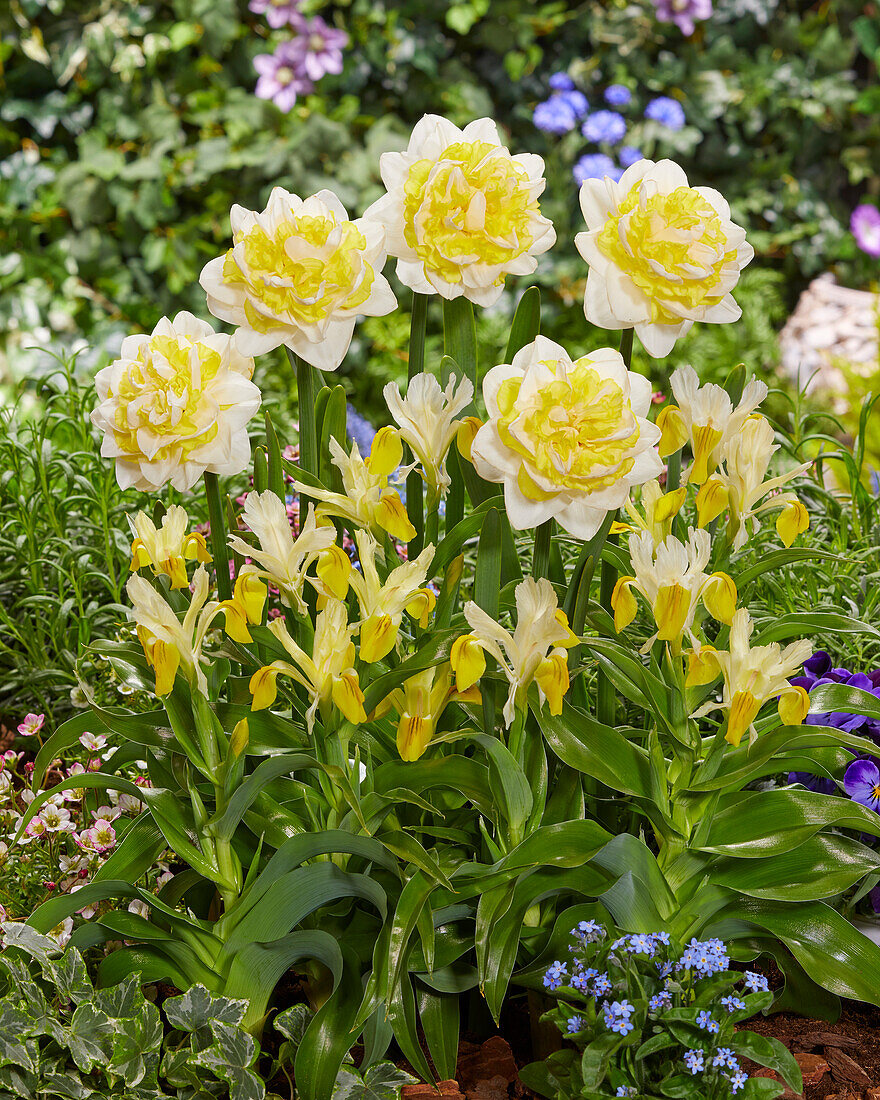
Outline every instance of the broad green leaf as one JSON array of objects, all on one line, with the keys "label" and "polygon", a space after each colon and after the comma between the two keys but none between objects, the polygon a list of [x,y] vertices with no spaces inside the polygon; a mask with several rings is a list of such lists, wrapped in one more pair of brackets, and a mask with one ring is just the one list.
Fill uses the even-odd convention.
[{"label": "broad green leaf", "polygon": [[801,1070],[793,1055],[782,1043],[773,1038],[742,1030],[734,1033],[728,1041],[731,1048],[741,1057],[776,1071],[796,1094],[803,1090],[803,1082]]},{"label": "broad green leaf", "polygon": [[830,612],[803,612],[779,616],[765,623],[760,622],[756,629],[752,645],[765,645],[771,642],[818,635],[831,636],[838,634],[866,634],[880,639],[880,631],[869,623],[841,614]]},{"label": "broad green leaf", "polygon": [[341,1063],[358,1035],[353,1030],[362,994],[359,963],[354,953],[343,943],[342,948],[341,971],[334,991],[317,1012],[307,1028],[297,1051],[294,1067],[297,1090],[302,1100],[329,1100]]},{"label": "broad green leaf", "polygon": [[431,1057],[441,1079],[448,1080],[453,1079],[456,1073],[459,1039],[460,1011],[460,999],[457,994],[436,992],[416,981],[416,999],[422,1027]]},{"label": "broad green leaf", "polygon": [[527,289],[522,295],[518,303],[511,326],[504,362],[511,365],[515,355],[524,347],[533,342],[540,331],[541,317],[541,297],[539,288],[534,286]]}]

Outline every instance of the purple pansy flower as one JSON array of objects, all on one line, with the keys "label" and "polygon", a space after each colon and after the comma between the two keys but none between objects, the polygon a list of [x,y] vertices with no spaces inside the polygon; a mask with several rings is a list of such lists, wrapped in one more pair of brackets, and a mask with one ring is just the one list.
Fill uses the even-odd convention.
[{"label": "purple pansy flower", "polygon": [[582,127],[582,134],[587,140],[598,143],[602,142],[615,143],[621,140],[626,134],[626,122],[622,115],[616,112],[607,110],[599,110],[588,116]]},{"label": "purple pansy flower", "polygon": [[263,99],[271,99],[280,110],[287,112],[293,108],[299,95],[307,93],[312,90],[312,83],[304,74],[301,67],[301,52],[294,42],[283,42],[277,48],[274,54],[261,54],[254,57],[254,66],[259,76],[255,91],[256,96]]},{"label": "purple pansy flower", "polygon": [[880,258],[880,209],[870,204],[861,204],[854,209],[851,216],[850,227],[859,248],[867,254],[875,258]]},{"label": "purple pansy flower", "polygon": [[327,74],[338,74],[342,72],[343,64],[342,50],[347,46],[349,40],[347,32],[330,27],[319,15],[309,19],[298,15],[292,23],[299,34],[292,44],[299,49],[301,58],[301,68],[305,75],[313,81],[317,81]]},{"label": "purple pansy flower", "polygon": [[844,787],[851,800],[880,813],[880,769],[872,760],[856,760],[848,767],[844,777]]},{"label": "purple pansy flower", "polygon": [[693,35],[695,28],[695,22],[705,20],[711,16],[713,10],[711,0],[654,0],[657,18],[664,22],[673,22],[686,35]]},{"label": "purple pansy flower", "polygon": [[277,29],[293,21],[298,14],[298,0],[250,0],[249,9],[255,14],[263,14],[270,27]]}]

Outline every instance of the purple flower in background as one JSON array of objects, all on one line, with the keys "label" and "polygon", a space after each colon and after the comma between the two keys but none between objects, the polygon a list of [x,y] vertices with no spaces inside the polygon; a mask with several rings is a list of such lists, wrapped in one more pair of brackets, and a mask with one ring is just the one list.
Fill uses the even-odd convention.
[{"label": "purple flower in background", "polygon": [[641,150],[632,146],[622,146],[619,151],[618,155],[620,163],[624,168],[628,168],[633,164],[645,158]]},{"label": "purple flower in background", "polygon": [[255,91],[256,96],[263,99],[271,99],[281,111],[289,112],[295,104],[298,96],[310,92],[313,85],[301,68],[302,55],[294,42],[283,42],[277,48],[274,54],[261,54],[254,57],[254,66],[259,76]]},{"label": "purple flower in background", "polygon": [[574,112],[578,119],[586,115],[589,109],[589,103],[586,96],[580,91],[576,89],[573,89],[559,93],[557,97],[569,105]]},{"label": "purple flower in background", "polygon": [[574,110],[565,100],[562,95],[554,95],[548,100],[538,104],[533,113],[533,122],[535,127],[547,133],[556,134],[563,134],[573,130],[577,122],[577,117]]},{"label": "purple flower in background", "polygon": [[249,9],[255,14],[264,14],[270,27],[277,29],[293,21],[298,14],[298,0],[250,0]]},{"label": "purple flower in background", "polygon": [[349,39],[347,33],[331,27],[319,16],[308,19],[298,15],[292,22],[298,33],[298,37],[292,43],[300,52],[302,70],[309,79],[317,81],[327,74],[340,74],[343,67],[343,58],[342,51],[348,44]]},{"label": "purple flower in background", "polygon": [[850,222],[850,227],[859,248],[867,254],[875,258],[880,258],[880,210],[875,206],[868,204],[861,204],[854,209]]},{"label": "purple flower in background", "polygon": [[670,97],[661,96],[651,100],[645,110],[645,118],[655,121],[674,131],[680,130],[684,127],[686,120],[684,109],[678,101]]},{"label": "purple flower in background", "polygon": [[856,760],[848,767],[844,777],[844,787],[851,800],[880,813],[880,769],[872,760]]},{"label": "purple flower in background", "polygon": [[693,35],[695,28],[695,21],[705,20],[711,16],[713,11],[711,0],[654,0],[657,18],[663,22],[674,22],[684,35]]},{"label": "purple flower in background", "polygon": [[560,71],[551,75],[549,79],[549,87],[554,91],[569,91],[574,89],[574,82],[566,72]]},{"label": "purple flower in background", "polygon": [[632,93],[625,85],[619,84],[612,84],[605,90],[604,97],[607,103],[613,106],[622,107],[628,106],[632,99]]},{"label": "purple flower in background", "polygon": [[598,143],[603,142],[614,143],[619,141],[626,135],[626,121],[619,113],[607,110],[599,110],[588,116],[581,129],[582,135],[590,141]]},{"label": "purple flower in background", "polygon": [[601,179],[607,176],[617,181],[622,174],[622,170],[616,166],[610,156],[601,153],[583,155],[575,164],[573,168],[573,174],[576,182],[580,187],[586,179]]}]

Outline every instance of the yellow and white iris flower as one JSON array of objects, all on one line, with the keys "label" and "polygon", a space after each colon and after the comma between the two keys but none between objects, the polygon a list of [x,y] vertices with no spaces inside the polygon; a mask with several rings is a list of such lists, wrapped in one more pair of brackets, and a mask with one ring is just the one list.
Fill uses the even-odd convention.
[{"label": "yellow and white iris flower", "polygon": [[464,614],[472,632],[457,639],[449,656],[456,676],[456,689],[463,693],[477,683],[486,668],[485,653],[489,653],[498,663],[511,686],[502,712],[507,727],[513,723],[516,709],[524,707],[526,692],[533,681],[537,684],[541,703],[546,699],[552,715],[561,713],[563,697],[570,687],[566,650],[577,643],[564,612],[560,609],[554,589],[548,580],[527,578],[515,589],[516,625],[513,635],[473,602],[465,604]]},{"label": "yellow and white iris flower", "polygon": [[376,555],[380,546],[368,531],[362,530],[355,533],[360,570],[352,570],[350,581],[356,595],[361,613],[359,655],[362,662],[371,663],[380,660],[392,650],[396,642],[404,611],[419,621],[423,630],[428,624],[428,618],[436,603],[435,595],[424,586],[434,551],[433,545],[427,546],[414,560],[404,562],[392,569],[383,584],[376,567]]},{"label": "yellow and white iris flower", "polygon": [[786,546],[791,546],[798,534],[803,533],[809,527],[809,514],[794,492],[778,492],[782,487],[809,469],[811,462],[802,463],[775,477],[766,477],[773,454],[778,450],[771,425],[763,416],[756,415],[747,419],[738,434],[727,441],[722,450],[722,467],[704,484],[697,497],[698,514],[702,523],[708,523],[727,507],[733,548],[740,549],[757,527],[761,513],[775,510],[779,512],[776,523],[777,532]]},{"label": "yellow and white iris flower", "polygon": [[540,213],[538,199],[545,187],[543,159],[535,154],[511,154],[501,143],[496,124],[489,117],[473,121],[463,131],[441,116],[426,114],[414,128],[406,152],[385,152],[380,159],[380,172],[388,193],[366,210],[364,219],[373,219],[385,225],[388,253],[397,258],[397,277],[417,293],[438,294],[449,300],[461,296],[481,306],[493,305],[501,295],[506,275],[529,275],[537,268],[537,258],[556,242],[552,223]]},{"label": "yellow and white iris flower", "polygon": [[[349,455],[333,436],[329,440],[330,457],[342,476],[344,494],[316,488],[298,482],[293,483],[296,491],[321,502],[317,509],[318,520],[328,517],[337,517],[354,526],[377,534],[382,531],[402,541],[410,541],[417,533],[409,520],[399,493],[387,483],[389,478],[400,465],[402,458],[402,444],[398,430],[389,426],[381,429],[373,439],[370,455],[365,459],[361,457],[357,444],[353,442]],[[402,467],[398,473],[404,478],[411,467]]]},{"label": "yellow and white iris flower", "polygon": [[251,452],[246,426],[261,404],[260,390],[251,382],[254,361],[239,352],[232,337],[215,332],[209,324],[186,312],[180,312],[172,320],[162,317],[151,334],[132,335],[123,339],[119,358],[96,374],[95,383],[100,402],[91,415],[92,422],[103,434],[101,455],[115,460],[119,487],[153,492],[169,482],[179,490],[188,490],[205,471],[221,475],[238,475],[248,464]]},{"label": "yellow and white iris flower", "polygon": [[192,687],[207,696],[208,685],[202,665],[202,648],[213,621],[219,614],[224,613],[226,633],[234,640],[245,644],[253,641],[246,625],[260,622],[266,594],[266,587],[254,579],[238,578],[232,599],[220,602],[208,600],[209,578],[204,566],[199,566],[194,575],[190,603],[182,621],[151,584],[136,574],[129,578],[125,589],[133,605],[128,617],[134,622],[146,658],[156,677],[156,695],[166,695],[172,690],[178,670],[182,672]]},{"label": "yellow and white iris flower", "polygon": [[158,530],[148,514],[140,510],[134,518],[128,517],[134,538],[131,548],[132,555],[131,568],[132,572],[148,566],[155,575],[167,575],[171,581],[171,587],[177,589],[186,587],[189,583],[185,564],[189,560],[196,560],[201,563],[209,563],[212,559],[208,551],[204,536],[200,533],[187,531],[189,520],[186,510],[181,505],[171,505],[165,513]]},{"label": "yellow and white iris flower", "polygon": [[345,604],[331,597],[316,617],[314,639],[310,656],[292,638],[282,618],[276,619],[269,624],[269,628],[290,656],[290,661],[277,660],[255,672],[250,681],[253,710],[265,709],[273,704],[277,695],[277,677],[282,674],[304,687],[312,700],[306,714],[308,730],[312,731],[317,710],[333,705],[351,722],[356,724],[367,720],[363,705],[364,698],[355,668],[355,648],[352,638],[357,628],[349,625]]},{"label": "yellow and white iris flower", "polygon": [[380,223],[367,217],[351,221],[336,194],[325,189],[304,200],[280,187],[273,188],[266,209],[258,213],[234,204],[230,213],[233,247],[207,264],[199,277],[212,315],[239,326],[236,337],[240,350],[254,357],[284,344],[316,368],[330,372],[338,367],[350,346],[357,315],[382,316],[396,309],[397,301],[382,271],[386,259],[385,232]]},{"label": "yellow and white iris flower", "polygon": [[262,578],[279,589],[283,603],[304,615],[308,611],[302,594],[307,572],[313,563],[317,563],[318,579],[309,578],[320,591],[342,598],[346,596],[351,565],[347,554],[335,544],[336,532],[332,525],[318,526],[311,506],[301,530],[294,538],[285,506],[274,492],[268,490],[261,493],[253,491],[247,494],[242,516],[247,526],[257,537],[260,548],[255,548],[238,535],[230,535],[229,544],[237,553],[252,559],[255,565],[245,565],[240,574]]},{"label": "yellow and white iris flower", "polygon": [[589,267],[584,306],[588,321],[607,330],[633,328],[647,351],[654,356],[665,356],[696,321],[723,323],[737,320],[742,312],[730,293],[755,252],[747,242],[745,230],[731,221],[729,205],[713,188],[690,186],[684,171],[671,160],[642,160],[628,168],[617,183],[610,178],[585,180],[580,191],[580,204],[588,229],[575,237],[576,246]]},{"label": "yellow and white iris flower", "polygon": [[393,690],[386,698],[372,717],[381,717],[393,707],[399,716],[397,728],[397,748],[402,760],[411,761],[420,759],[435,736],[437,725],[446,707],[450,702],[465,703],[479,703],[482,698],[478,689],[474,684],[464,692],[457,691],[452,667],[448,662],[438,666],[428,668],[405,680],[401,687]]},{"label": "yellow and white iris flower", "polygon": [[652,400],[649,379],[627,370],[619,353],[606,347],[572,361],[562,347],[541,335],[515,355],[512,364],[492,367],[483,380],[483,394],[489,419],[477,432],[470,449],[476,471],[488,481],[502,483],[508,517],[514,529],[533,528],[553,517],[566,531],[578,538],[589,539],[597,532],[607,513],[625,504],[630,487],[657,477],[664,468],[655,448],[661,432],[645,418]]},{"label": "yellow and white iris flower", "polygon": [[812,644],[807,640],[797,640],[782,649],[778,643],[751,647],[750,640],[754,626],[748,611],[742,607],[734,614],[729,637],[729,649],[723,652],[704,645],[692,656],[687,681],[691,685],[709,683],[720,673],[725,677],[721,702],[710,701],[697,710],[692,717],[699,717],[718,709],[724,709],[728,714],[726,740],[735,746],[739,745],[745,732],[749,731],[753,742],[757,735],[753,724],[762,705],[770,699],[777,698],[779,716],[786,725],[801,725],[809,712],[810,703],[807,691],[802,687],[790,684],[789,679],[800,671],[803,664],[812,654]]},{"label": "yellow and white iris flower", "polygon": [[385,386],[383,393],[391,415],[398,427],[402,440],[407,443],[420,463],[422,472],[430,492],[436,498],[444,498],[451,483],[446,467],[446,456],[463,421],[457,417],[472,401],[474,391],[471,381],[465,377],[456,386],[456,377],[452,374],[444,390],[432,375],[420,372],[409,381],[406,396],[402,397],[395,383],[391,382]]},{"label": "yellow and white iris flower", "polygon": [[645,653],[657,639],[671,642],[677,650],[683,635],[690,634],[697,607],[700,600],[712,616],[722,622],[730,624],[736,607],[737,591],[733,580],[722,571],[708,575],[705,571],[711,552],[711,539],[706,531],[689,529],[688,542],[684,544],[672,534],[656,545],[650,533],[646,531],[629,536],[629,550],[635,576],[623,576],[618,579],[611,600],[616,631],[620,632],[632,622],[638,610],[634,593],[639,591],[650,607],[658,629],[642,649]]}]

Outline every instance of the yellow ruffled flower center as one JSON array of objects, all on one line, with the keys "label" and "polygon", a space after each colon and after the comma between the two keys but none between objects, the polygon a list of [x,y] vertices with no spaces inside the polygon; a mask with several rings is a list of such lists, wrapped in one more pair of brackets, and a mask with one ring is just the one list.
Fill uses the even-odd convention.
[{"label": "yellow ruffled flower center", "polygon": [[[541,389],[526,409],[516,407],[523,379],[510,377],[500,387],[497,396],[499,410],[498,431],[503,443],[525,460],[518,473],[518,484],[524,495],[533,500],[548,499],[560,491],[598,492],[614,484],[632,469],[634,461],[630,454],[640,435],[638,423],[620,386],[612,380],[602,377],[587,362],[577,361],[564,380],[556,379]],[[541,488],[535,481],[536,474],[554,489]],[[546,363],[550,370],[555,369],[555,363]]]},{"label": "yellow ruffled flower center", "polygon": [[717,304],[725,295],[720,288],[722,268],[736,259],[737,249],[731,247],[721,217],[711,204],[693,188],[681,186],[668,193],[643,196],[640,182],[636,183],[613,215],[607,221],[597,237],[598,247],[651,299],[653,323],[678,324],[682,318],[664,306],[664,302],[674,301],[689,309]]},{"label": "yellow ruffled flower center", "polygon": [[[532,219],[540,211],[527,172],[521,165],[490,142],[454,142],[444,150],[441,160],[421,159],[410,167],[404,189],[404,233],[406,241],[426,267],[451,284],[461,282],[461,266],[474,263],[503,266],[528,251],[533,244]],[[502,271],[494,282],[500,286],[505,279]]]},{"label": "yellow ruffled flower center", "polygon": [[[235,236],[235,246],[244,245],[244,271],[236,261],[233,249],[227,251],[223,266],[223,278],[226,283],[244,287],[247,294],[243,308],[248,322],[258,332],[266,332],[276,326],[278,316],[304,326],[317,324],[335,311],[356,309],[370,298],[376,272],[363,258],[368,242],[353,221],[338,221],[332,213],[293,216],[277,225],[272,234],[259,224]],[[254,299],[260,303],[264,310],[255,308]]]},{"label": "yellow ruffled flower center", "polygon": [[167,457],[184,458],[214,439],[219,429],[215,415],[205,424],[205,391],[209,390],[222,364],[221,354],[205,344],[169,336],[152,336],[139,350],[137,358],[129,363],[119,379],[115,392],[111,390],[107,395],[116,399],[113,433],[116,444],[126,454],[141,456],[145,452],[139,434],[145,430],[155,437],[167,437],[169,442],[149,457],[160,462]]}]

